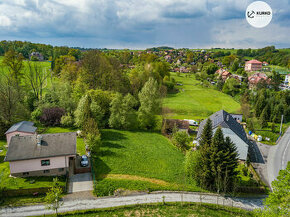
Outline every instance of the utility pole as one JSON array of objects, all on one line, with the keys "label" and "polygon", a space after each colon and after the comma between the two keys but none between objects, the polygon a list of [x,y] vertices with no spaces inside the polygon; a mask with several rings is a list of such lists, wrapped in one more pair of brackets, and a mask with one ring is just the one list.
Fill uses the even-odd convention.
[{"label": "utility pole", "polygon": [[282,133],[282,129],[283,117],[283,113],[281,119],[280,132],[280,136]]}]

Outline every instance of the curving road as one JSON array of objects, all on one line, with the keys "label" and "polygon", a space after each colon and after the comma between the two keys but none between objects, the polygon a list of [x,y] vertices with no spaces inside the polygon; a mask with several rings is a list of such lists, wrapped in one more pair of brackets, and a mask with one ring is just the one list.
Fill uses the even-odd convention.
[{"label": "curving road", "polygon": [[[105,197],[96,199],[86,200],[71,200],[65,201],[63,205],[59,210],[59,212],[63,212],[79,210],[114,207],[129,205],[151,203],[163,202],[163,200],[166,202],[199,202],[206,203],[217,204],[236,207],[241,208],[248,210],[252,210],[258,208],[262,208],[262,198],[227,198],[211,194],[192,193],[186,192],[154,192],[156,193],[137,195],[117,197]],[[19,216],[33,216],[51,214],[54,212],[45,209],[44,205],[37,205],[35,206],[16,207],[10,208],[6,208],[0,209],[0,216],[10,217]]]},{"label": "curving road", "polygon": [[290,126],[279,141],[278,144],[270,148],[268,158],[267,168],[268,174],[268,178],[270,184],[273,180],[275,180],[278,175],[280,170],[286,168],[288,161],[290,161]]}]

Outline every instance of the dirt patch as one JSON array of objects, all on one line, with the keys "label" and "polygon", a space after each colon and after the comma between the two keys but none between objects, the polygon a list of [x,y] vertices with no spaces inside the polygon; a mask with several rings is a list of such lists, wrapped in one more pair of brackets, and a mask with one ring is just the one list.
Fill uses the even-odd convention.
[{"label": "dirt patch", "polygon": [[159,185],[163,186],[167,186],[172,185],[172,184],[162,180],[151,178],[147,178],[139,176],[132,175],[116,174],[106,174],[101,176],[102,178],[119,179],[131,180],[138,181],[144,181]]}]

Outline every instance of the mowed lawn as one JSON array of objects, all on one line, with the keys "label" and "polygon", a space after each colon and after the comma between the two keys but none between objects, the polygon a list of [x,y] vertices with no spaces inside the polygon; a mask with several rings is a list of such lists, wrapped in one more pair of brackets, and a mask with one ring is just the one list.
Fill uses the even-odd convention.
[{"label": "mowed lawn", "polygon": [[186,78],[182,73],[180,77],[172,73],[171,75],[175,78],[177,83],[184,84],[181,86],[177,86],[180,92],[172,94],[168,94],[164,101],[163,107],[171,109],[168,115],[169,118],[186,119],[202,119],[206,118],[210,115],[222,109],[228,112],[233,113],[237,112],[240,107],[239,103],[235,101],[232,97],[219,91],[209,88],[203,87],[200,85],[200,81],[195,80],[192,75],[190,78]]},{"label": "mowed lawn", "polygon": [[103,196],[114,193],[111,192],[119,188],[134,190],[181,190],[185,188],[188,190],[197,191],[202,190],[196,187],[194,183],[186,183],[186,179],[184,175],[184,154],[169,142],[169,140],[158,133],[148,132],[112,130],[112,129],[101,130],[103,143],[102,145],[100,157],[94,158],[94,171],[97,179],[96,190],[97,195]]}]

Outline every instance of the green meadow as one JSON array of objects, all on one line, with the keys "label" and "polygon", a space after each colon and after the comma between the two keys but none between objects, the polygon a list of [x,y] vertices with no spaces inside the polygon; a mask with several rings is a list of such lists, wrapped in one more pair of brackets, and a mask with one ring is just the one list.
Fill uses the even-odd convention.
[{"label": "green meadow", "polygon": [[178,93],[169,93],[164,100],[163,104],[163,108],[168,108],[169,112],[167,115],[168,118],[185,119],[202,119],[206,118],[217,111],[222,109],[228,112],[233,113],[238,112],[240,105],[230,96],[214,89],[201,86],[199,81],[195,80],[193,76],[187,77],[183,74],[177,76],[172,73],[171,76],[175,78],[176,82],[182,84],[182,86],[178,86]]},{"label": "green meadow", "polygon": [[163,190],[178,190],[201,191],[201,189],[195,186],[195,183],[186,183],[187,181],[184,175],[184,155],[181,151],[171,144],[169,140],[160,134],[154,132],[126,131],[107,129],[101,131],[102,137],[102,144],[100,156],[94,158],[93,161],[94,171],[96,179],[95,193],[99,196],[111,195],[117,189],[142,190],[140,191]]}]

